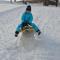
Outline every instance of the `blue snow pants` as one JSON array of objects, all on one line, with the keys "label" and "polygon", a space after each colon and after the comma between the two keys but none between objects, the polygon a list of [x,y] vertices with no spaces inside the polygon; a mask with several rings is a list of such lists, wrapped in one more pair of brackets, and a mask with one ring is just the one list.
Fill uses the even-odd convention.
[{"label": "blue snow pants", "polygon": [[[24,27],[25,23],[26,22],[23,22],[17,26],[16,31],[20,32],[23,27]],[[37,32],[39,29],[34,23],[27,23],[31,26],[32,26],[33,29]]]}]

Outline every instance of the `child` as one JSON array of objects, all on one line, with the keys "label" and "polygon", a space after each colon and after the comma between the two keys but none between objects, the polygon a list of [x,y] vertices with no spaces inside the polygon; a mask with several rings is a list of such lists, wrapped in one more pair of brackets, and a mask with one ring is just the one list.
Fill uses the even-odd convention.
[{"label": "child", "polygon": [[25,24],[26,26],[26,22],[27,23],[33,27],[36,32],[38,32],[38,34],[39,36],[41,32],[40,31],[37,26],[33,23],[32,24],[33,18],[33,16],[31,12],[31,7],[32,6],[28,5],[25,12],[23,14],[21,19],[22,21],[22,23],[17,26],[15,33],[15,37],[17,37],[19,33],[24,26]]}]

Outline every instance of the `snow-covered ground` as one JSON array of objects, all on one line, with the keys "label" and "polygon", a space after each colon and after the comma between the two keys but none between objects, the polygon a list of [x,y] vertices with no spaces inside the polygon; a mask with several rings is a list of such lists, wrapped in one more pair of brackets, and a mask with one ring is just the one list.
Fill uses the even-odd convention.
[{"label": "snow-covered ground", "polygon": [[60,8],[58,7],[53,6],[53,7],[50,6],[48,7],[36,5],[32,5],[32,12],[34,16],[34,22],[35,20],[37,24],[38,22],[38,25],[42,32],[40,36],[39,36],[35,39],[34,35],[35,33],[36,32],[30,33],[23,33],[21,36],[19,33],[19,36],[17,38],[15,37],[14,36],[15,29],[17,24],[18,24],[19,18],[20,20],[19,15],[21,18],[21,14],[25,11],[25,7],[27,6],[22,6],[12,9],[11,9],[8,11],[0,12],[0,60],[60,60]]},{"label": "snow-covered ground", "polygon": [[[4,3],[4,2],[2,4],[0,4],[0,12],[4,12],[4,11],[10,10],[18,7],[17,7],[24,6],[24,5],[20,3],[20,4],[14,3],[14,4],[11,4],[7,2],[7,3]],[[8,4],[7,4],[8,3]],[[21,5],[20,4],[21,4]]]}]

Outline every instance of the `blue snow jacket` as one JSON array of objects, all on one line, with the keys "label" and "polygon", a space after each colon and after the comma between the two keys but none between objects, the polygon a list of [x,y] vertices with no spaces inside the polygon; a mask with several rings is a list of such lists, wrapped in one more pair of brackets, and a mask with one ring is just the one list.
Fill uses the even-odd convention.
[{"label": "blue snow jacket", "polygon": [[32,13],[27,11],[28,12],[25,12],[22,16],[21,20],[23,21],[21,22],[27,22],[32,23],[33,19],[33,17]]}]

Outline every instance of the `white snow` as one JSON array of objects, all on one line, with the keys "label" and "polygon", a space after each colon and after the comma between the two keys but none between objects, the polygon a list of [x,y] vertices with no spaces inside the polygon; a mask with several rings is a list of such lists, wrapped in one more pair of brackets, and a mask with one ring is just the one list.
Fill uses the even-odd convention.
[{"label": "white snow", "polygon": [[0,12],[3,12],[9,10],[22,6],[25,6],[21,4],[22,5],[15,3],[16,4],[12,4],[8,3],[9,4],[5,3],[4,4],[0,4]]},{"label": "white snow", "polygon": [[[48,7],[36,5],[32,5],[32,12],[34,16],[34,21],[38,22],[36,21],[38,20],[39,21],[38,24],[40,25],[38,25],[42,32],[40,36],[39,35],[37,39],[36,40],[34,36],[35,32],[31,33],[27,33],[27,32],[21,35],[19,33],[19,36],[17,38],[15,37],[14,36],[16,26],[18,23],[17,21],[19,20],[19,16],[25,11],[25,6],[21,6],[13,9],[7,10],[9,11],[0,12],[0,60],[60,60],[60,8],[58,7],[53,6],[53,7],[50,6]],[[35,20],[36,18],[37,20]]]}]

